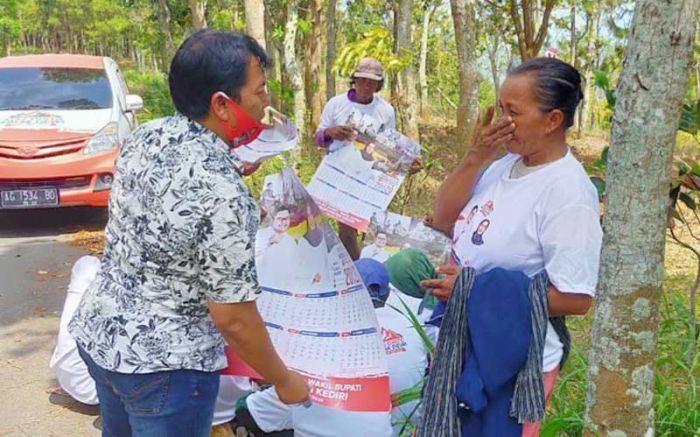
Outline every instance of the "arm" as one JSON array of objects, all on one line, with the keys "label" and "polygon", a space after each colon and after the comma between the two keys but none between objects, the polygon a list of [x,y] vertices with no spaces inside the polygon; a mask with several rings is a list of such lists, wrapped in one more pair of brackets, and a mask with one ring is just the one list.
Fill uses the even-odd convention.
[{"label": "arm", "polygon": [[[592,303],[592,297],[586,293],[563,292],[559,291],[555,286],[550,284],[547,291],[549,316],[552,317],[570,315],[585,315],[588,311]],[[457,277],[461,268],[454,266],[439,266],[436,271],[445,275],[443,279],[436,279],[421,281],[421,287],[432,289],[432,294],[440,300],[447,301],[450,295]]]},{"label": "arm", "polygon": [[356,260],[360,258],[360,249],[357,240],[357,230],[351,227],[340,222],[338,222],[338,234],[341,241],[345,247],[349,254],[352,259]]},{"label": "arm", "polygon": [[571,315],[585,315],[591,307],[592,302],[592,298],[589,294],[580,293],[560,292],[555,286],[550,284],[547,292],[548,300],[549,316],[551,317]]},{"label": "arm", "polygon": [[[212,320],[236,353],[253,368],[276,385],[281,400],[286,403],[297,403],[305,401],[308,396],[308,389],[302,376],[287,369],[274,350],[263,322],[257,310],[255,300],[259,292],[254,260],[255,252],[246,227],[257,219],[257,210],[251,207],[250,201],[243,194],[229,198],[215,196],[219,193],[213,191],[212,201],[216,206],[210,208],[208,215],[203,218],[207,225],[197,227],[195,261],[198,271],[198,286],[206,296]],[[211,175],[214,180],[230,190],[236,188],[225,179],[216,180],[217,175]]]},{"label": "arm", "polygon": [[446,234],[451,235],[454,224],[459,214],[471,196],[474,188],[483,169],[495,158],[498,151],[504,144],[512,138],[515,127],[510,117],[502,117],[492,124],[494,109],[490,106],[483,121],[478,125],[472,145],[467,151],[456,168],[442,184],[438,191],[433,208],[432,226]]},{"label": "arm", "polygon": [[433,208],[432,222],[431,226],[451,237],[454,224],[459,214],[471,197],[475,185],[482,171],[485,167],[485,163],[480,162],[467,154],[462,160],[457,167],[444,181],[441,185],[437,193]]},{"label": "arm", "polygon": [[333,140],[340,140],[342,141],[350,139],[354,133],[352,129],[346,126],[336,126],[336,122],[334,119],[334,101],[330,100],[325,106],[322,112],[320,121],[315,136],[315,141],[319,147],[328,148]]}]

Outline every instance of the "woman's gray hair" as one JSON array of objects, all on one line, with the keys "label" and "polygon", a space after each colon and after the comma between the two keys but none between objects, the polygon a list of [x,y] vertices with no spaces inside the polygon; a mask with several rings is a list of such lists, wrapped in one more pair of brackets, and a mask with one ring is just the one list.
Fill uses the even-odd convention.
[{"label": "woman's gray hair", "polygon": [[536,79],[535,96],[542,111],[547,112],[557,109],[564,113],[564,128],[570,128],[574,123],[574,118],[577,107],[583,98],[583,94],[581,90],[581,75],[573,66],[555,58],[535,58],[524,62],[510,71],[507,76],[512,76],[530,73],[534,74]]}]

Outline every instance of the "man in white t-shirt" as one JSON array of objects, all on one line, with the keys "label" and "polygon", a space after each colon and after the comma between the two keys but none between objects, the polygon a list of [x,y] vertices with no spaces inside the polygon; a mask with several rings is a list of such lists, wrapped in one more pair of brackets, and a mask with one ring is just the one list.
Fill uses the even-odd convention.
[{"label": "man in white t-shirt", "polygon": [[383,264],[391,255],[386,251],[385,247],[387,242],[387,237],[386,233],[382,232],[378,232],[375,238],[373,243],[363,248],[360,255],[360,258],[370,258],[375,260]]},{"label": "man in white t-shirt", "polygon": [[[353,437],[359,434],[374,437],[398,435],[403,427],[407,430],[412,427],[405,422],[416,423],[418,401],[414,401],[392,408],[391,415],[379,412],[375,413],[342,411],[314,405],[308,408],[301,406],[288,406],[281,403],[274,392],[274,387],[251,394],[246,399],[246,405],[238,412],[241,418],[245,417],[249,419],[245,426],[256,428],[266,433],[270,433],[293,429],[295,435],[307,437]],[[422,383],[428,365],[428,349],[406,315],[398,311],[400,302],[393,300],[397,305],[386,305],[390,293],[388,272],[383,264],[371,259],[359,259],[354,264],[372,296],[389,363],[390,391],[394,394]]]},{"label": "man in white t-shirt", "polygon": [[382,89],[384,82],[384,74],[382,64],[374,58],[366,57],[359,62],[352,76],[351,87],[347,92],[334,97],[326,103],[322,113],[320,122],[316,132],[316,141],[318,145],[333,151],[349,144],[355,133],[351,127],[345,125],[353,112],[359,112],[364,116],[373,118],[377,122],[375,127],[378,132],[388,128],[394,129],[396,124],[395,110],[389,103],[377,94]]},{"label": "man in white t-shirt", "polygon": [[[315,135],[316,143],[330,152],[334,152],[345,146],[352,146],[351,139],[355,137],[356,133],[354,129],[346,125],[351,114],[360,112],[365,120],[373,120],[372,129],[378,132],[389,128],[396,129],[396,117],[394,108],[385,100],[377,94],[382,88],[384,83],[384,73],[382,64],[374,58],[367,57],[360,60],[352,76],[350,89],[345,93],[335,96],[326,103],[322,113],[320,122]],[[339,223],[339,237],[353,259],[360,258],[360,252],[357,242],[357,231],[343,223]]]}]

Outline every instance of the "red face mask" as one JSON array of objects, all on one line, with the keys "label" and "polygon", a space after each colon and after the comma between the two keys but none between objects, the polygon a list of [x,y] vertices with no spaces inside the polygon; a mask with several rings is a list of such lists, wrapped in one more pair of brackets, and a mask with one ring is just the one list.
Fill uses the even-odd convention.
[{"label": "red face mask", "polygon": [[220,117],[218,117],[221,123],[231,147],[234,148],[247,144],[255,140],[265,128],[266,126],[249,116],[242,108],[223,92],[217,92],[212,97],[211,104],[213,108],[215,98],[220,95],[224,98],[228,107],[234,115],[236,122],[235,127]]}]

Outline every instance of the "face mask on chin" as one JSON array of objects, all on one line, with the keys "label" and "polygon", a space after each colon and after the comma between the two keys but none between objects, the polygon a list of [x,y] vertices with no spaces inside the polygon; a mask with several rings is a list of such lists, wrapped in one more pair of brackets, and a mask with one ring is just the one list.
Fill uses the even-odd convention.
[{"label": "face mask on chin", "polygon": [[222,118],[217,116],[221,124],[231,148],[235,148],[249,143],[255,140],[261,133],[266,126],[254,119],[243,110],[236,102],[223,92],[217,92],[212,96],[211,103],[213,108],[215,97],[220,96],[224,98],[227,106],[234,116],[236,122],[235,127]]}]

